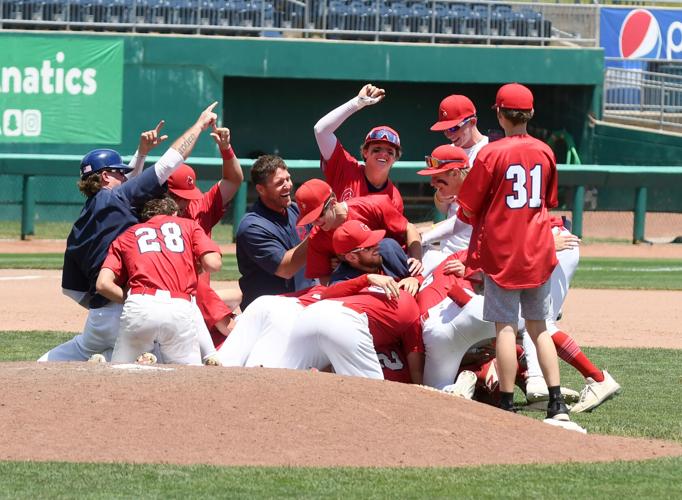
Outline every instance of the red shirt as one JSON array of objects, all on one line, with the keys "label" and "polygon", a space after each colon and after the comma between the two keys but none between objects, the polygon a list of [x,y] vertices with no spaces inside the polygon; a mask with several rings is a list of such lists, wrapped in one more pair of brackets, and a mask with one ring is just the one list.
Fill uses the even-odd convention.
[{"label": "red shirt", "polygon": [[127,283],[129,288],[136,287],[144,287],[189,294],[194,294],[197,286],[196,260],[202,255],[209,252],[220,252],[219,248],[205,233],[195,221],[174,216],[158,215],[145,222],[132,226],[114,240],[102,267],[111,269],[117,275],[117,283],[122,284]]},{"label": "red shirt", "polygon": [[398,211],[402,214],[404,210],[402,197],[396,186],[388,179],[385,187],[376,191],[370,191],[365,173],[365,165],[360,164],[357,159],[344,149],[341,143],[338,139],[335,148],[329,160],[321,159],[321,165],[326,181],[331,187],[339,201],[345,201],[353,198],[378,194],[388,196]]},{"label": "red shirt", "polygon": [[211,232],[213,227],[220,222],[225,213],[225,209],[218,182],[210,190],[203,194],[203,198],[196,200],[191,200],[186,209],[186,217],[198,222],[207,235],[211,237]]},{"label": "red shirt", "polygon": [[[406,232],[408,221],[394,206],[388,197],[384,195],[351,199],[347,201],[348,213],[348,220],[359,220],[367,225],[371,230],[386,229],[386,237],[392,238],[402,245],[406,245]],[[333,248],[332,239],[335,229],[324,231],[318,226],[312,229],[308,242],[305,276],[309,278],[317,278],[323,276],[329,276],[333,270],[331,266],[330,259],[336,256]]]},{"label": "red shirt", "polygon": [[440,303],[446,298],[453,287],[459,287],[473,291],[471,284],[468,280],[453,274],[445,274],[444,269],[447,263],[453,260],[459,260],[465,263],[467,251],[461,250],[451,255],[440,264],[429,276],[425,278],[416,297],[420,312],[423,315],[434,306]]},{"label": "red shirt", "polygon": [[424,353],[418,306],[413,297],[402,289],[397,300],[389,300],[382,289],[369,287],[357,294],[346,297],[328,299],[339,301],[345,306],[361,314],[367,314],[369,329],[374,341],[376,352],[394,349],[399,349],[406,354],[413,352]]},{"label": "red shirt", "polygon": [[557,173],[554,153],[545,143],[525,134],[507,137],[486,146],[477,155],[473,168],[465,180],[458,196],[460,207],[472,214],[474,229],[469,247],[468,264],[470,268],[480,268],[500,287],[508,289],[536,288],[548,280],[557,262],[552,235],[550,229],[548,208],[557,207]]}]

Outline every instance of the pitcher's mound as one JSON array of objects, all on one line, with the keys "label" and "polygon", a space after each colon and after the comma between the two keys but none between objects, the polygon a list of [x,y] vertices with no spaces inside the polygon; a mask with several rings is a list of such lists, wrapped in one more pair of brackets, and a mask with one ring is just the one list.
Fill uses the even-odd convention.
[{"label": "pitcher's mound", "polygon": [[0,453],[0,460],[44,460],[233,465],[324,466],[467,466],[471,465],[630,460],[682,455],[682,446],[662,441],[578,434],[523,417],[419,387],[394,383],[342,377],[324,373],[281,370],[166,366],[146,368],[74,363],[1,363],[0,384],[4,389],[0,411],[0,434],[5,437]]}]

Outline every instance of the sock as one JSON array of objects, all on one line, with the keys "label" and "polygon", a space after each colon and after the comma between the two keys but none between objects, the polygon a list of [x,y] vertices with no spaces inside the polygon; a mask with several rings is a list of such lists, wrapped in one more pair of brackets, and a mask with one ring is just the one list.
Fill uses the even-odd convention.
[{"label": "sock", "polygon": [[559,401],[563,402],[563,397],[561,393],[561,390],[560,386],[550,386],[552,387],[548,387],[549,397],[549,405],[551,406],[554,402]]},{"label": "sock", "polygon": [[508,410],[513,408],[513,392],[504,392],[500,391],[500,408],[504,410]]},{"label": "sock", "polygon": [[590,377],[597,382],[603,382],[604,378],[603,374],[589,359],[582,351],[574,339],[564,332],[558,331],[551,335],[559,357],[580,372],[584,378]]}]

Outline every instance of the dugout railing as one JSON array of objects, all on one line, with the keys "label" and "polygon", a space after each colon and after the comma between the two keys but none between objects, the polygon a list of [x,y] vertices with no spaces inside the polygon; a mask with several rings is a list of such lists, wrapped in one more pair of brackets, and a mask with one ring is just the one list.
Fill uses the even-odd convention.
[{"label": "dugout railing", "polygon": [[[586,186],[634,189],[634,212],[632,238],[633,243],[644,241],[648,189],[677,185],[682,181],[682,167],[672,166],[568,165],[559,164],[559,185],[573,188],[572,218],[574,234],[582,237]],[[74,166],[79,164],[81,157],[74,155],[0,154],[0,175],[14,175],[22,177],[21,216],[20,238],[25,239],[34,233],[36,203],[35,181],[38,176],[57,177],[74,177]],[[399,161],[392,167],[391,178],[396,183],[425,183],[424,177],[416,174],[424,163],[416,161]],[[247,208],[247,193],[250,176],[250,168],[255,160],[243,159],[241,163],[246,179],[238,191],[233,201],[233,226],[235,230]],[[300,183],[320,175],[319,161],[309,160],[286,160],[294,182]],[[191,164],[196,171],[198,179],[214,179],[222,160],[215,158],[197,158],[191,158]],[[152,162],[159,158],[149,157],[147,161]]]}]

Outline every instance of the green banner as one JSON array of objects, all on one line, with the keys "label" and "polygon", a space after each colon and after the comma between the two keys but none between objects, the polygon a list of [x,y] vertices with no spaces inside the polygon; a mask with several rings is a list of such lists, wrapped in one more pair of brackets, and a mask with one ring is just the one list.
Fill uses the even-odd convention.
[{"label": "green banner", "polygon": [[99,40],[90,38],[49,36],[30,36],[2,35],[0,39],[0,143],[88,143],[119,144],[121,140],[123,64],[123,40]]}]

